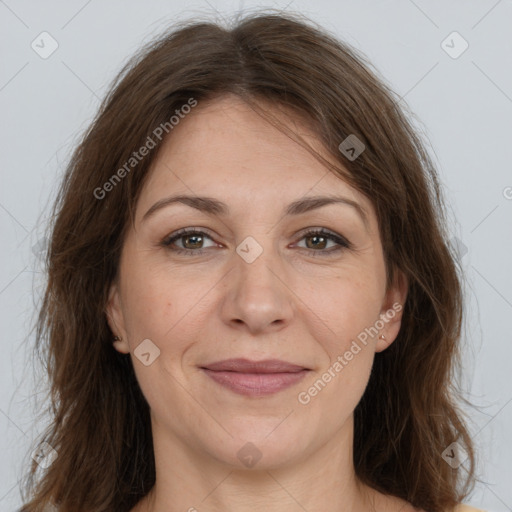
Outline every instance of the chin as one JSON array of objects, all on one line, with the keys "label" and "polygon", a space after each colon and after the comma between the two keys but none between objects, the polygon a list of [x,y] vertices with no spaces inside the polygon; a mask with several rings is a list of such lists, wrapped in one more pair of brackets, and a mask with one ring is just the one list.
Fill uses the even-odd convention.
[{"label": "chin", "polygon": [[[256,471],[261,470],[271,470],[297,462],[304,455],[302,447],[308,444],[304,438],[304,430],[293,426],[290,419],[284,415],[280,418],[272,418],[265,421],[255,421],[253,417],[250,422],[252,427],[243,429],[241,424],[235,425],[230,429],[226,424],[226,429],[234,436],[228,439],[224,436],[225,442],[211,446],[213,456],[232,468]],[[290,423],[285,426],[286,422]]]},{"label": "chin", "polygon": [[293,445],[283,445],[278,448],[271,444],[260,444],[249,441],[240,441],[232,446],[233,450],[228,453],[215,453],[217,459],[227,465],[232,470],[250,471],[253,472],[275,470],[292,464],[299,458],[300,454],[291,452]]}]

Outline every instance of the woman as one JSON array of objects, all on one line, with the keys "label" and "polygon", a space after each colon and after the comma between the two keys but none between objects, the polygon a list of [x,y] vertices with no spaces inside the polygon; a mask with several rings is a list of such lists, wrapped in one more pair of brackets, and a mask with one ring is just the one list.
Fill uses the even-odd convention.
[{"label": "woman", "polygon": [[443,203],[437,175],[422,145],[389,90],[355,51],[299,17],[259,14],[241,20],[228,30],[212,23],[192,23],[170,32],[149,46],[122,71],[70,163],[57,200],[48,258],[49,280],[38,326],[38,346],[48,356],[53,422],[36,454],[27,485],[26,512],[38,511],[49,505],[60,512],[125,511],[138,512],[282,510],[333,511],[430,512],[475,510],[460,504],[474,486],[474,452],[450,379],[457,365],[462,309],[459,269],[447,246]]}]

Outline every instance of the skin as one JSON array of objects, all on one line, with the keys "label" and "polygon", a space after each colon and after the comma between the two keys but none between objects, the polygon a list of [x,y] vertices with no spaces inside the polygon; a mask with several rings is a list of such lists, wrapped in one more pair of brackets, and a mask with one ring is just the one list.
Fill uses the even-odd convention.
[{"label": "skin", "polygon": [[[330,511],[414,511],[407,502],[378,493],[357,481],[352,461],[353,412],[366,387],[375,354],[388,348],[400,330],[401,311],[388,321],[375,337],[306,405],[299,403],[298,393],[309,389],[350,347],[353,340],[397,303],[404,304],[408,285],[401,272],[391,287],[386,291],[385,266],[377,220],[371,201],[329,171],[305,149],[262,118],[238,98],[230,95],[200,104],[175,127],[161,148],[136,205],[136,216],[124,242],[118,279],[111,287],[107,313],[112,331],[122,339],[113,343],[118,352],[131,355],[138,381],[150,406],[157,478],[154,489],[132,510],[137,512],[212,511]],[[242,396],[215,383],[199,369],[208,363],[235,357],[257,360],[276,358],[310,368],[303,382],[263,398]],[[160,199],[177,194],[213,197],[229,205],[229,215],[210,215],[179,202],[163,207],[143,221],[144,214]],[[284,216],[284,208],[294,200],[317,195],[337,195],[357,202],[366,212],[367,226],[355,207],[342,203],[332,204],[295,216]],[[335,164],[303,121],[292,113],[268,105],[277,116]],[[328,253],[337,243],[328,240],[312,246],[313,236],[303,237],[307,228],[324,228],[348,239],[352,247]],[[179,255],[161,243],[178,229],[191,227],[208,231],[202,239],[182,237],[171,246],[204,253]],[[264,251],[250,264],[235,251],[248,235],[254,238]],[[143,365],[133,351],[147,338],[161,351],[149,366]],[[262,458],[250,469],[236,455],[245,443],[252,442]]]}]

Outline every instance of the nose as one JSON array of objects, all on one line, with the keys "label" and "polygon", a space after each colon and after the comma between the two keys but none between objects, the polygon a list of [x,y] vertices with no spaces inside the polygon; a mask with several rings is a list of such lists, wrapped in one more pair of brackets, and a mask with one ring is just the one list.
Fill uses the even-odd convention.
[{"label": "nose", "polygon": [[222,320],[231,327],[254,335],[267,332],[277,332],[290,323],[294,313],[293,302],[293,293],[286,282],[284,270],[275,258],[270,258],[266,249],[256,260],[249,263],[237,254],[233,255],[233,267],[227,278],[227,287],[221,307]]}]

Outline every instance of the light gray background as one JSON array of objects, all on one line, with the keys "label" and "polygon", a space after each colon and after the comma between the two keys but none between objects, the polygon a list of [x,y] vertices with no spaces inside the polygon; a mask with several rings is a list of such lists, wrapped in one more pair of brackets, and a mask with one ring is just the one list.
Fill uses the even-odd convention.
[{"label": "light gray background", "polygon": [[[42,283],[40,253],[49,203],[74,144],[93,116],[115,73],[139,46],[175,20],[210,14],[218,16],[259,7],[285,8],[306,14],[365,53],[417,116],[416,123],[429,139],[453,214],[450,230],[460,251],[466,275],[468,300],[464,342],[465,372],[463,382],[467,397],[480,408],[470,411],[471,426],[479,451],[479,483],[469,503],[493,512],[512,511],[512,407],[511,362],[512,274],[510,267],[512,248],[512,1],[422,0],[353,1],[317,0],[268,3],[217,1],[206,2],[93,0],[47,1],[0,0],[0,51],[1,159],[0,218],[1,239],[0,264],[0,312],[3,356],[0,360],[0,459],[0,511],[11,511],[20,505],[18,481],[30,458],[27,454],[44,422],[34,422],[33,401],[42,388],[33,389],[34,374],[27,351],[33,339],[30,328]],[[43,30],[49,32],[60,46],[48,59],[42,59],[30,46]],[[440,45],[451,32],[457,31],[470,46],[457,58],[450,57]],[[463,44],[453,37],[447,42],[457,54]]]}]

